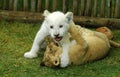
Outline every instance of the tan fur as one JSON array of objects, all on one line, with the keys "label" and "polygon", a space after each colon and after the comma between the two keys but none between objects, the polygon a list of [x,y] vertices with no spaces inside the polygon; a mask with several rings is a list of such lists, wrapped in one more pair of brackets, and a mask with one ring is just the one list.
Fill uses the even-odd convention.
[{"label": "tan fur", "polygon": [[114,47],[118,47],[119,48],[120,47],[120,43],[118,43],[112,40],[113,38],[113,33],[112,32],[109,28],[105,27],[99,27],[101,28],[97,28],[96,31],[103,33],[107,36],[110,41],[110,45]]},{"label": "tan fur", "polygon": [[46,43],[47,43],[47,47],[45,53],[44,52],[44,57],[42,62],[41,65],[45,65],[50,67],[59,65],[60,60],[59,56],[62,52],[62,51],[61,47],[56,46],[53,40],[54,39],[51,39],[48,35],[45,39]]},{"label": "tan fur", "polygon": [[104,33],[108,38],[110,41],[113,37],[113,34],[111,30],[109,28],[105,27],[99,27],[101,28],[97,28],[96,31]]},{"label": "tan fur", "polygon": [[[71,36],[71,38],[75,40],[76,42],[76,44],[72,45],[71,46],[69,49],[69,64],[77,65],[87,63],[85,62],[93,61],[103,58],[106,56],[110,47],[108,38],[104,34],[99,32],[93,31],[83,28],[78,25],[76,25],[72,22],[69,29],[69,32]],[[60,54],[63,52],[60,46],[55,45],[52,41],[51,43],[49,43],[45,52],[43,62],[45,66],[50,66],[48,67],[54,66],[58,66],[60,62]]]}]

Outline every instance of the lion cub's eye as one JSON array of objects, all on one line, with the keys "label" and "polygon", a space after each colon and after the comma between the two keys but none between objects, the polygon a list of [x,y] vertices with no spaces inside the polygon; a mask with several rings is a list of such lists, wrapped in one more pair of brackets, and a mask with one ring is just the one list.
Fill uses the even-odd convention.
[{"label": "lion cub's eye", "polygon": [[61,28],[64,26],[62,25],[58,26]]},{"label": "lion cub's eye", "polygon": [[51,24],[50,28],[53,29],[53,26]]},{"label": "lion cub's eye", "polygon": [[49,48],[50,52],[52,52],[52,50],[53,49]]}]

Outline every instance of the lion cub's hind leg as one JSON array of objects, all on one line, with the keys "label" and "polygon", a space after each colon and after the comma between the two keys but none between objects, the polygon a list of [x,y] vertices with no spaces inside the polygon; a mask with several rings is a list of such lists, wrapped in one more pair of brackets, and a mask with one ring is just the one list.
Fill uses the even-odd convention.
[{"label": "lion cub's hind leg", "polygon": [[109,40],[105,34],[98,32],[93,32],[96,34],[94,35],[100,38],[106,42],[109,48],[110,46]]}]

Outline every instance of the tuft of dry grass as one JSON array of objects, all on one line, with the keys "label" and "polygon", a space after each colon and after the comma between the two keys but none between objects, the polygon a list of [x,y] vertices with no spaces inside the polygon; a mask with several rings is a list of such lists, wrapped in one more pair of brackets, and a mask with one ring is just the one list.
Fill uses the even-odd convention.
[{"label": "tuft of dry grass", "polygon": [[[70,66],[66,68],[62,69],[60,69],[45,67],[39,66],[39,64],[42,59],[44,51],[42,49],[39,53],[39,57],[34,59],[27,59],[23,57],[23,56],[25,52],[30,50],[31,47],[35,36],[40,27],[41,23],[37,24],[24,23],[18,22],[9,22],[1,21],[0,24],[0,77],[120,77],[120,48],[111,48],[110,51],[109,55],[105,58],[101,60],[94,62],[88,63],[83,65],[75,66]],[[112,30],[114,34],[115,35],[114,40],[120,43],[120,30]]]}]

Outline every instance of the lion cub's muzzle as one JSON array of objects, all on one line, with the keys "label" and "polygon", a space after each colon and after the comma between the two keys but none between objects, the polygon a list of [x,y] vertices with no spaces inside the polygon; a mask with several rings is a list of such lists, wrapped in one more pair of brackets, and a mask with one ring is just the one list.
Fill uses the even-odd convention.
[{"label": "lion cub's muzzle", "polygon": [[41,62],[40,65],[41,66],[54,67],[60,67],[60,59],[55,59],[52,61],[47,61],[49,62],[43,61]]}]

